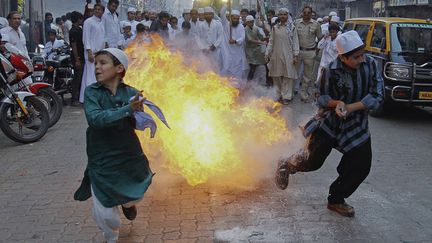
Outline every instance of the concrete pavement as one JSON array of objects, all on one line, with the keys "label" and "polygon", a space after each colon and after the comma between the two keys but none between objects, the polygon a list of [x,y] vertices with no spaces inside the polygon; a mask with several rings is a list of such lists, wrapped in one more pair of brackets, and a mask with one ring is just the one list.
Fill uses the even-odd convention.
[{"label": "concrete pavement", "polygon": [[[374,154],[371,174],[348,202],[356,208],[356,217],[352,219],[341,217],[326,209],[326,198],[329,184],[337,177],[336,168],[341,154],[333,152],[321,170],[316,172],[296,175],[291,178],[289,188],[284,191],[276,190],[271,177],[264,180],[257,189],[246,191],[223,187],[214,187],[207,184],[191,187],[180,177],[172,175],[153,163],[152,167],[157,174],[145,198],[138,206],[138,218],[131,223],[122,216],[123,223],[119,242],[429,242],[432,238],[432,152],[432,112],[418,109],[398,109],[380,119],[370,118]],[[86,122],[82,110],[78,108],[65,107],[63,116],[58,124],[39,142],[27,145],[16,144],[0,133],[0,242],[102,242],[102,236],[91,216],[91,199],[85,203],[73,201],[73,193],[79,185],[86,164],[85,145]],[[313,111],[312,105],[295,102],[284,113],[294,125],[302,121]]]}]

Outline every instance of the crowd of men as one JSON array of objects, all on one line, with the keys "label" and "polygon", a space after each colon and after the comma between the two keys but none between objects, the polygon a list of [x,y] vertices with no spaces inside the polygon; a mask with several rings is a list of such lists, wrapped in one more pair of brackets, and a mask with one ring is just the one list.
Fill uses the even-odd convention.
[{"label": "crowd of men", "polygon": [[[278,101],[288,105],[298,91],[303,102],[311,101],[315,82],[319,77],[320,70],[336,58],[337,53],[334,41],[340,31],[339,24],[340,19],[334,11],[327,16],[316,20],[312,18],[314,13],[311,7],[305,7],[297,20],[288,9],[282,8],[277,11],[269,10],[266,14],[252,10],[228,10],[226,6],[222,7],[218,15],[212,7],[185,10],[180,18],[175,17],[166,12],[146,11],[141,12],[134,8],[128,8],[126,20],[120,20],[118,12],[119,0],[109,0],[106,7],[99,1],[93,4],[88,0],[83,13],[75,11],[54,19],[51,13],[45,13],[44,27],[46,39],[44,56],[50,59],[51,49],[60,47],[66,42],[71,45],[75,75],[72,105],[78,105],[83,102],[84,88],[95,82],[94,65],[94,54],[107,47],[126,49],[132,42],[139,43],[152,42],[151,34],[156,33],[162,37],[168,46],[175,47],[187,53],[198,53],[206,58],[212,70],[223,76],[242,81],[253,80],[260,84],[270,86],[274,84],[276,88]],[[25,53],[27,52],[29,34],[24,34],[21,29],[26,26],[17,12],[12,12],[6,17],[10,25],[0,30],[3,42],[8,41],[16,46]]]}]

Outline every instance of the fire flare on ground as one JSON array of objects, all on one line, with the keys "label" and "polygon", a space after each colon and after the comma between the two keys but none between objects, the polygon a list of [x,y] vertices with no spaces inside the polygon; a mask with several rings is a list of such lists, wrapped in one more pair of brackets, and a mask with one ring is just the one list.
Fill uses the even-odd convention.
[{"label": "fire flare on ground", "polygon": [[[239,90],[233,87],[228,79],[219,76],[213,72],[199,73],[195,65],[184,65],[182,53],[170,50],[158,36],[153,36],[151,43],[130,46],[126,51],[131,60],[125,80],[128,84],[143,91],[144,96],[159,106],[163,111],[171,128],[169,130],[159,122],[157,134],[154,139],[150,139],[147,132],[138,132],[145,151],[151,162],[163,162],[171,172],[181,174],[191,186],[207,182],[210,178],[215,178],[222,183],[230,178],[236,178],[245,184],[250,183],[257,167],[266,166],[265,161],[260,161],[256,154],[264,152],[273,145],[284,143],[290,139],[291,135],[286,126],[286,122],[279,114],[280,108],[271,98],[253,98],[239,102]],[[255,171],[251,171],[252,166]]]}]

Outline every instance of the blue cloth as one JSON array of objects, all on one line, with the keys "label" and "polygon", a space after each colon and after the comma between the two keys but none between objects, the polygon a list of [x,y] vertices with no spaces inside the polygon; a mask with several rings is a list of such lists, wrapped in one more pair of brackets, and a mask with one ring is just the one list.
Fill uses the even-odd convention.
[{"label": "blue cloth", "polygon": [[[154,137],[157,129],[157,127],[156,123],[151,115],[147,113],[142,111],[143,112],[134,112],[134,116],[136,121],[135,129],[143,131],[147,128],[149,128],[151,137],[152,138]],[[163,123],[169,128],[170,128],[164,115],[161,109],[152,102],[148,100],[145,100],[144,103]],[[133,97],[129,100],[131,100],[135,97]],[[141,101],[142,97],[140,97]]]}]

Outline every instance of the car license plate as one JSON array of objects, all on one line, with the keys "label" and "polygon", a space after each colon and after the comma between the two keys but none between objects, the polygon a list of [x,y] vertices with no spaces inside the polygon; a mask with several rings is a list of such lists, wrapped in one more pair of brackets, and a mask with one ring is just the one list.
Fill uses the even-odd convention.
[{"label": "car license plate", "polygon": [[432,92],[419,92],[419,99],[430,100],[432,100]]}]

